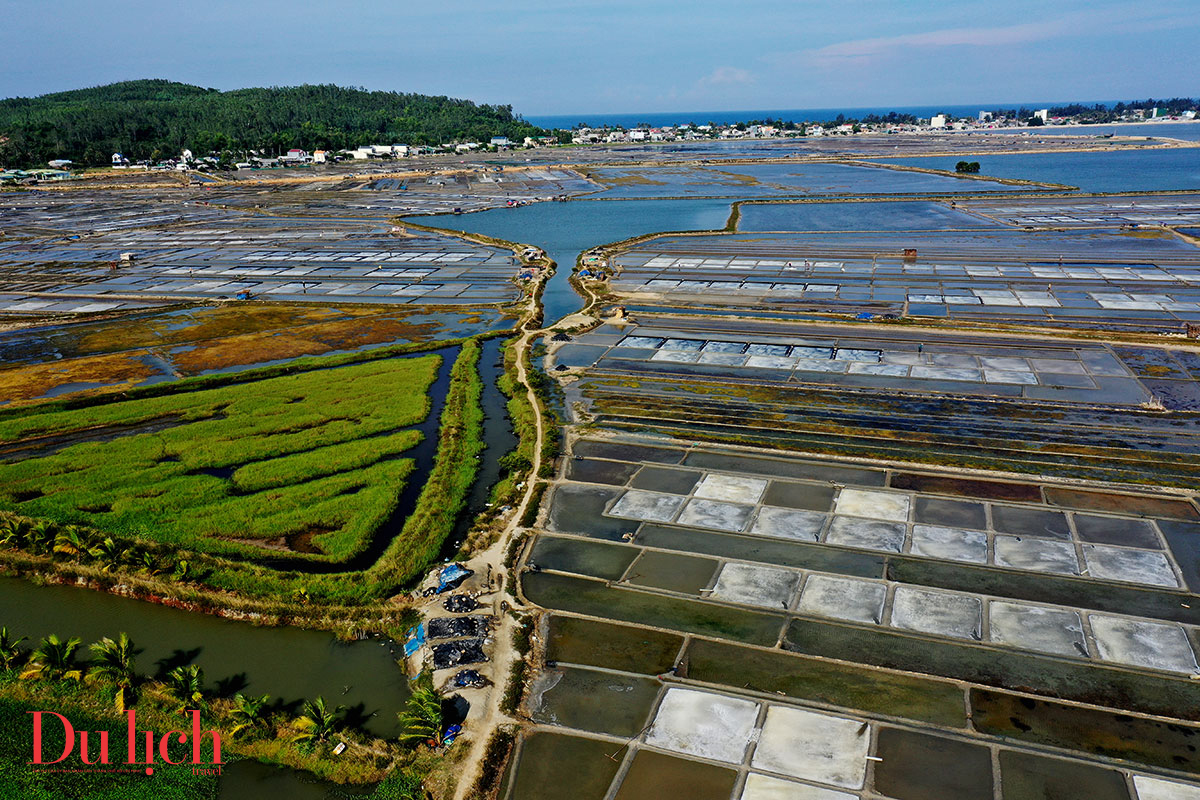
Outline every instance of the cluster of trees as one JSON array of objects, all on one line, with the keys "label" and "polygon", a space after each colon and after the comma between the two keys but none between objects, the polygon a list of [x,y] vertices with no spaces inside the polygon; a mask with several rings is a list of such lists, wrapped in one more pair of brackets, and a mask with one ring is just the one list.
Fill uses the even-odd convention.
[{"label": "cluster of trees", "polygon": [[[124,631],[115,638],[105,637],[87,646],[90,658],[83,663],[78,659],[84,649],[79,637],[64,639],[55,634],[46,635],[31,651],[21,647],[25,637],[14,637],[6,627],[0,627],[0,672],[15,674],[22,680],[68,681],[93,683],[110,687],[116,711],[121,712],[136,705],[145,695],[179,710],[192,709],[207,711],[211,696],[205,688],[203,668],[193,664],[176,666],[156,679],[138,673],[135,661],[140,651]],[[329,708],[322,696],[302,703],[300,714],[289,721],[292,741],[305,745],[315,745],[326,741],[342,727],[341,713],[344,707]],[[254,696],[236,693],[230,702],[225,716],[230,737],[265,735],[276,727],[269,695]]]},{"label": "cluster of trees", "polygon": [[[118,713],[142,703],[174,711],[195,709],[220,721],[230,737],[253,738],[275,738],[281,734],[307,750],[326,743],[336,734],[350,730],[342,706],[330,707],[322,695],[303,702],[297,715],[284,713],[285,704],[271,702],[271,696],[239,694],[213,705],[219,698],[206,689],[203,669],[195,664],[179,665],[154,677],[138,673],[135,657],[142,652],[124,631],[115,638],[105,637],[84,647],[78,636],[65,639],[52,632],[30,650],[22,646],[26,638],[12,635],[7,627],[0,627],[0,675],[21,680],[82,683],[106,688]],[[426,670],[418,677],[406,709],[397,715],[407,728],[401,739],[407,742],[440,744],[443,728],[442,700],[433,686],[431,674]],[[86,661],[79,660],[85,650],[90,653]]]},{"label": "cluster of trees", "polygon": [[[116,639],[105,637],[89,645],[90,658],[85,664],[78,661],[82,643],[78,637],[63,639],[56,634],[47,635],[29,652],[20,647],[25,637],[13,637],[4,626],[0,631],[0,671],[17,674],[21,680],[38,679],[52,681],[62,680],[106,684],[113,690],[113,704],[119,713],[137,704],[141,692],[152,687],[160,697],[170,701],[177,709],[202,708],[205,699],[203,670],[195,665],[176,666],[155,682],[135,670],[135,657],[140,651],[123,631]],[[234,699],[234,715],[242,729],[262,721],[256,716],[250,716],[250,710],[259,711],[265,706],[268,697],[254,698],[237,694]]]},{"label": "cluster of trees", "polygon": [[0,517],[0,547],[40,556],[47,556],[95,566],[106,572],[113,572],[123,569],[150,577],[168,578],[175,583],[197,580],[201,577],[188,559],[178,556],[160,555],[134,545],[129,545],[95,530],[75,525],[59,525],[47,520],[36,520],[8,515]]},{"label": "cluster of trees", "polygon": [[[1173,116],[1200,107],[1200,101],[1192,98],[1180,97],[1181,98],[1136,100],[1127,102],[1119,102],[1111,106],[1101,103],[1091,105],[1074,103],[1049,108],[1049,117],[1071,117],[1082,123],[1103,123],[1118,120],[1135,110],[1146,110],[1157,108]],[[997,109],[992,112],[997,116],[1003,116],[1025,120],[1032,125],[1042,125],[1041,119],[1033,117],[1034,110],[1024,107],[1017,109]]]},{"label": "cluster of trees", "polygon": [[976,161],[972,162],[964,161],[958,161],[954,170],[959,173],[978,173],[981,167],[980,163]]},{"label": "cluster of trees", "polygon": [[459,141],[486,141],[495,135],[517,140],[547,133],[513,114],[511,106],[481,104],[445,97],[317,85],[245,89],[224,92],[166,80],[138,80],[35,97],[0,100],[0,164],[15,166],[44,165],[48,160],[64,158],[83,165],[108,165],[115,151],[132,160],[157,160],[177,156],[185,147],[196,153],[254,150],[276,154],[292,149],[344,149],[369,144],[431,145]]}]

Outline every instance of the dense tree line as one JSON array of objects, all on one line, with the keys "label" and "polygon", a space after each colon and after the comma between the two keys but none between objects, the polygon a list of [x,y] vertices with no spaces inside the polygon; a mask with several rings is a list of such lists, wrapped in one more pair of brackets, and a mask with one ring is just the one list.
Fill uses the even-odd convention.
[{"label": "dense tree line", "polygon": [[[1111,106],[1101,103],[1089,105],[1076,103],[1048,108],[1050,117],[1070,117],[1079,122],[1092,123],[1110,122],[1121,119],[1131,111],[1157,108],[1162,112],[1171,115],[1177,115],[1184,111],[1196,109],[1200,105],[1200,101],[1190,98],[1152,99],[1119,102]],[[998,116],[1006,116],[1011,118],[1028,119],[1032,116],[1033,110],[1022,107],[1018,109],[997,109],[993,112]]]},{"label": "dense tree line", "polygon": [[517,140],[546,133],[513,114],[511,106],[479,104],[447,97],[346,88],[328,85],[244,89],[224,92],[165,80],[138,80],[29,98],[0,99],[0,164],[12,167],[42,165],[51,159],[66,158],[85,165],[107,165],[115,151],[132,160],[169,158],[188,148],[198,155],[216,151],[253,149],[275,154],[291,149],[340,149],[372,144],[431,145],[459,141],[486,141],[495,135]]}]

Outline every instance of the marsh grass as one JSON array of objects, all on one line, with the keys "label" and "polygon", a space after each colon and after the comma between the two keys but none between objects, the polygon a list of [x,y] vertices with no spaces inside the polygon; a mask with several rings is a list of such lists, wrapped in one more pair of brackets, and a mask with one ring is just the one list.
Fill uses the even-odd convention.
[{"label": "marsh grass", "polygon": [[[390,513],[415,463],[398,457],[421,441],[421,432],[405,428],[427,417],[430,405],[427,393],[438,373],[439,355],[368,362],[197,391],[19,416],[0,422],[0,441],[13,443],[39,436],[69,436],[109,428],[118,431],[107,441],[82,441],[55,452],[0,465],[0,509],[217,554],[247,555],[247,547],[228,540],[271,539],[312,532],[317,554],[336,562],[360,553],[380,521]],[[141,433],[135,426],[167,420],[172,426]]]}]

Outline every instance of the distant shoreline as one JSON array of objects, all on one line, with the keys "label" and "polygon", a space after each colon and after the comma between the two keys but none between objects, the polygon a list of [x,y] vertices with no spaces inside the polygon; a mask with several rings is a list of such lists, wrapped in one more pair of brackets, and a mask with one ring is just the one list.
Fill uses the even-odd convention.
[{"label": "distant shoreline", "polygon": [[1134,121],[1087,123],[1076,123],[1054,124],[1042,126],[987,129],[973,129],[969,131],[949,131],[954,133],[969,132],[977,132],[981,130],[1014,131],[1027,131],[1043,133],[1063,129],[1092,129],[1110,126],[1114,127],[1187,124],[1187,125],[1200,123],[1200,118],[1191,120],[1185,119],[1144,120]]}]

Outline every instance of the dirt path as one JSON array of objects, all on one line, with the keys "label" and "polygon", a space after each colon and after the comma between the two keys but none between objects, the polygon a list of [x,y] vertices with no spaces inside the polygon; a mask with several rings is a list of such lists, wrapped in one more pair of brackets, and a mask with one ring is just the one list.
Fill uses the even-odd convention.
[{"label": "dirt path", "polygon": [[[470,750],[463,760],[453,800],[465,800],[477,780],[487,745],[494,730],[500,725],[519,722],[503,712],[500,706],[506,687],[507,677],[516,654],[512,645],[514,618],[497,607],[493,609],[500,623],[494,633],[495,643],[491,661],[493,684],[472,697],[463,692],[473,710],[483,705],[482,714],[471,719]],[[532,499],[537,476],[541,467],[542,448],[545,437],[545,424],[539,400],[529,383],[526,363],[531,341],[547,331],[543,328],[524,331],[516,343],[516,377],[534,411],[536,433],[530,476],[521,499],[496,543],[467,562],[477,573],[490,570],[499,587],[505,586],[508,578],[505,556],[513,539],[522,529],[521,522]],[[493,604],[498,605],[502,598],[514,607],[525,608],[520,601],[504,594],[502,588],[497,591]],[[531,297],[527,320],[534,318],[538,305],[535,292]]]}]

